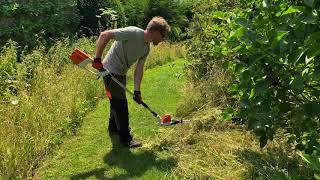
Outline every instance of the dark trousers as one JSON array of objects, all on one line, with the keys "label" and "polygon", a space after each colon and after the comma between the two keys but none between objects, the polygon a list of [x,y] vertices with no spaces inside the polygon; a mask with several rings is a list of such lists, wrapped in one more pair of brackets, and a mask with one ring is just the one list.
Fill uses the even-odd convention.
[{"label": "dark trousers", "polygon": [[[110,75],[104,77],[104,82],[106,90],[106,93],[109,99],[110,103],[110,110],[109,127],[108,127],[110,132],[117,132],[119,135],[120,141],[124,143],[129,142],[133,139],[130,133],[129,122],[128,102],[127,102],[125,90],[120,87],[116,82],[112,80]],[[113,74],[113,76],[125,86],[126,84],[126,76],[118,75]]]}]

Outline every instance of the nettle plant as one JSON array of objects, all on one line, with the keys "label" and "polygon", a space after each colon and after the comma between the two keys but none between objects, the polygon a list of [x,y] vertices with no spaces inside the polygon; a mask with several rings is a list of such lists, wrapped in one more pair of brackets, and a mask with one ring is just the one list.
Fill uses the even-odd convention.
[{"label": "nettle plant", "polygon": [[219,43],[213,41],[213,52],[217,55],[225,57],[227,66],[237,77],[235,81],[229,88],[237,103],[233,107],[234,111],[226,110],[231,115],[236,115],[246,120],[248,129],[253,130],[260,139],[260,146],[264,147],[269,140],[273,140],[276,131],[283,130],[288,138],[288,142],[299,150],[303,150],[310,155],[319,149],[320,121],[320,21],[319,17],[320,9],[320,0],[272,0],[256,1],[251,0],[246,2],[247,8],[230,12],[213,12],[215,18],[220,19],[221,23],[228,35],[221,38]]}]

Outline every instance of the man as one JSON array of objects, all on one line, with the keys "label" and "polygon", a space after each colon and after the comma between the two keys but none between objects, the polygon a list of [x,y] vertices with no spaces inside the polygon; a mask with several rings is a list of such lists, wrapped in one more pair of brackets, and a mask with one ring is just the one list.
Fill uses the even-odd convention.
[{"label": "man", "polygon": [[[156,16],[149,22],[147,27],[145,30],[131,26],[124,28],[115,29],[111,30],[107,30],[101,33],[96,43],[95,59],[92,65],[95,68],[99,70],[107,69],[118,81],[125,85],[126,83],[126,74],[130,66],[136,62],[137,64],[134,73],[134,99],[137,103],[141,103],[142,100],[141,95],[140,86],[143,75],[144,64],[150,50],[150,45],[151,41],[155,46],[163,40],[170,30],[170,27],[163,17]],[[128,105],[125,92],[116,82],[112,81],[110,75],[104,76],[104,82],[108,97],[110,101],[110,111],[109,128],[108,126],[109,133],[118,133],[119,135],[120,142],[124,145],[131,148],[136,147],[140,147],[141,143],[138,141],[133,139],[130,133],[128,111]],[[107,55],[101,63],[101,57],[106,45],[111,39],[115,39],[115,41],[109,50]]]}]

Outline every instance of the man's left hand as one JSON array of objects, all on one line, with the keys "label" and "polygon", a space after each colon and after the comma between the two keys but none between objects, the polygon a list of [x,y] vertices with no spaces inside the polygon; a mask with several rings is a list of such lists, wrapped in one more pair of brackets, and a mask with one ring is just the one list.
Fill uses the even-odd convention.
[{"label": "man's left hand", "polygon": [[141,91],[134,91],[134,95],[133,99],[139,104],[143,103],[142,102]]}]

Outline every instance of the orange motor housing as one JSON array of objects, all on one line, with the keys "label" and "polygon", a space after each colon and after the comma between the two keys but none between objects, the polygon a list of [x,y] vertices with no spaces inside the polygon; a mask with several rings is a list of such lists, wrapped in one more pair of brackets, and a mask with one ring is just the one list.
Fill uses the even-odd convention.
[{"label": "orange motor housing", "polygon": [[75,49],[74,50],[71,56],[70,57],[70,58],[74,63],[78,65],[84,61],[92,58],[89,55],[77,48]]},{"label": "orange motor housing", "polygon": [[161,118],[161,123],[164,123],[162,124],[166,123],[170,123],[172,119],[171,120],[171,115],[165,114],[167,115],[162,115]]}]

